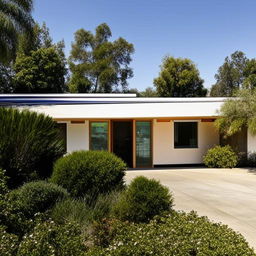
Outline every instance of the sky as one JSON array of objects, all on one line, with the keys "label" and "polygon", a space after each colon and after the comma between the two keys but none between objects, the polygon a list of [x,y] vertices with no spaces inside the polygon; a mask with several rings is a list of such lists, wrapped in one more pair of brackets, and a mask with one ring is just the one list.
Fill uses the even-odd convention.
[{"label": "sky", "polygon": [[66,46],[65,52],[68,58],[71,47],[71,43],[74,39],[74,32],[81,28],[94,32],[96,27],[103,22],[108,24],[112,32],[112,40],[122,37],[134,45],[135,51],[131,65],[135,76],[129,80],[129,87],[141,90],[153,86],[153,79],[158,76],[163,57],[167,55],[176,57],[189,58],[195,63],[200,72],[201,77],[205,81],[204,86],[208,88],[215,82],[214,76],[219,66],[223,64],[224,58],[237,50],[241,50],[250,58],[256,57],[256,0],[156,0],[35,0],[33,16],[38,23],[46,22],[54,42],[64,39]]}]

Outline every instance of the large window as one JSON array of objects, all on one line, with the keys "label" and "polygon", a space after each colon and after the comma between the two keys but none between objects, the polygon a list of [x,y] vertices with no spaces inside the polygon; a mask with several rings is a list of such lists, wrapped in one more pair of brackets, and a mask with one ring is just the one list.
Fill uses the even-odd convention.
[{"label": "large window", "polygon": [[108,122],[90,122],[90,149],[93,150],[108,150]]},{"label": "large window", "polygon": [[175,122],[174,125],[174,148],[197,148],[198,146],[198,123],[196,122]]}]

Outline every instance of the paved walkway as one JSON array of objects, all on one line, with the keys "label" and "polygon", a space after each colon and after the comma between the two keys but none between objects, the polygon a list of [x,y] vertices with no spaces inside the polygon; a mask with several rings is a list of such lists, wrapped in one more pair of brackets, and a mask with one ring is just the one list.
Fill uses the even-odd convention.
[{"label": "paved walkway", "polygon": [[256,170],[248,169],[218,169],[196,168],[171,168],[167,169],[134,170],[127,171],[126,180],[128,182],[137,176],[142,175],[151,178],[155,178],[168,187],[173,192],[175,200],[175,209],[180,210],[189,211],[193,210],[197,211],[199,215],[205,215],[215,222],[221,222],[228,225],[245,236],[250,245],[256,249]]}]

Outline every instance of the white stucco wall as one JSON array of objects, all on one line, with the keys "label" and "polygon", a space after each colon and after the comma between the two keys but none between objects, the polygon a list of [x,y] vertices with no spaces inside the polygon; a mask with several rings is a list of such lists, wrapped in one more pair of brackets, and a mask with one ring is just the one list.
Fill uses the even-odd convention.
[{"label": "white stucco wall", "polygon": [[198,148],[186,149],[174,149],[174,122],[158,122],[154,121],[153,146],[153,165],[168,164],[197,164],[202,163],[203,157],[207,150],[215,145],[219,144],[219,135],[217,130],[214,126],[214,122],[201,122],[199,119],[198,124]]},{"label": "white stucco wall", "polygon": [[82,124],[76,124],[68,123],[67,126],[67,152],[70,152],[78,150],[89,150],[89,123],[88,121],[84,121],[86,122]]},{"label": "white stucco wall", "polygon": [[247,143],[247,147],[248,153],[251,153],[256,152],[256,136],[251,135],[249,131],[248,130]]}]

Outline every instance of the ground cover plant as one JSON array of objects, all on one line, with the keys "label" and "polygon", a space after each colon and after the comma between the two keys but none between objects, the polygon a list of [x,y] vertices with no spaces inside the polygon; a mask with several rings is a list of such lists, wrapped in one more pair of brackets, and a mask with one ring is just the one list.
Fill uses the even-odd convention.
[{"label": "ground cover plant", "polygon": [[117,255],[128,256],[154,255],[163,256],[199,256],[203,255],[212,256],[220,255],[237,256],[254,256],[256,255],[242,236],[226,226],[210,222],[206,217],[200,217],[194,212],[189,213],[177,212],[173,212],[167,216],[157,217],[152,220],[149,224],[141,223],[114,222],[111,235],[109,235],[109,244],[102,246],[95,247],[88,252],[87,256],[119,256]]}]

